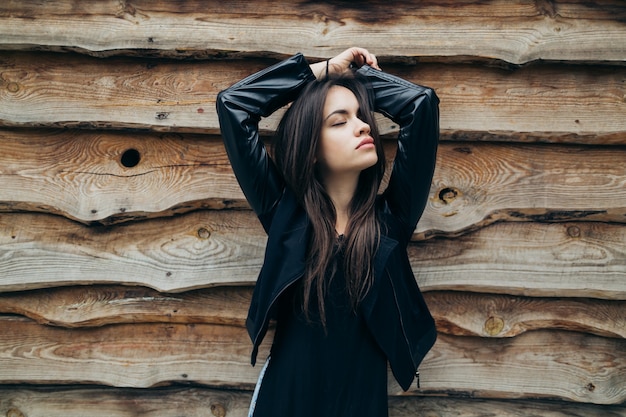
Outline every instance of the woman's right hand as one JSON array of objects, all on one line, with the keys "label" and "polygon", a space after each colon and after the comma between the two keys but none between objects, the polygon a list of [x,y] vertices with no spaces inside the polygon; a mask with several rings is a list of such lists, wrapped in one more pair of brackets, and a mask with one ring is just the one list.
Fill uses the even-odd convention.
[{"label": "woman's right hand", "polygon": [[336,73],[340,74],[349,70],[351,64],[355,64],[358,68],[365,64],[366,64],[380,71],[377,60],[374,54],[370,53],[367,49],[358,47],[351,47],[329,60],[329,73]]},{"label": "woman's right hand", "polygon": [[329,74],[341,74],[350,70],[350,66],[353,64],[359,67],[366,64],[378,70],[381,70],[375,55],[369,52],[367,49],[359,47],[351,47],[332,58],[326,61],[323,61],[310,65],[311,69],[317,78],[320,79],[326,76],[328,71]]}]

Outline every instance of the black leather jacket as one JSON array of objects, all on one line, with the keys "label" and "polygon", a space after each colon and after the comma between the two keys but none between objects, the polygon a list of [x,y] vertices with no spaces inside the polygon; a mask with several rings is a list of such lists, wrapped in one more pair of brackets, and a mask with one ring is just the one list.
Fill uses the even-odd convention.
[{"label": "black leather jacket", "polygon": [[[406,248],[426,203],[434,169],[439,132],[438,99],[434,91],[364,65],[357,71],[366,77],[374,94],[376,110],[399,124],[398,149],[388,187],[376,203],[386,227],[374,260],[374,283],[360,307],[369,328],[388,359],[394,376],[405,391],[410,387],[419,364],[435,342],[436,336],[434,321],[419,290],[408,259]],[[224,142],[233,170],[248,201],[268,234],[264,263],[257,280],[246,323],[253,344],[252,365],[256,360],[258,347],[265,335],[279,297],[285,289],[302,277],[305,269],[306,248],[311,230],[309,219],[285,184],[269,157],[258,133],[258,121],[295,99],[304,86],[315,79],[305,58],[299,54],[241,80],[218,95],[217,110]]]}]

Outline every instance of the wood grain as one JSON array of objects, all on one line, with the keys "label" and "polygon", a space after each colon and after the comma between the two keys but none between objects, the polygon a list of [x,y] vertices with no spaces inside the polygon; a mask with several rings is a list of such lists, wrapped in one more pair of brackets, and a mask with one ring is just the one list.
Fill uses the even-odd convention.
[{"label": "wood grain", "polygon": [[438,239],[433,242],[416,242],[408,247],[409,257],[418,282],[422,288],[429,290],[454,289],[460,291],[473,291],[549,297],[587,297],[626,300],[626,264],[626,230],[623,226],[599,223],[567,222],[548,225],[540,223],[499,223],[471,234],[453,239]]},{"label": "wood grain", "polygon": [[626,9],[621,1],[604,1],[600,4],[577,1],[536,2],[520,0],[512,2],[502,0],[488,3],[446,1],[428,4],[415,0],[388,7],[388,3],[377,1],[362,2],[356,8],[337,1],[314,3],[302,1],[260,1],[253,3],[221,3],[217,1],[200,2],[196,0],[178,1],[174,4],[164,1],[103,1],[91,9],[77,0],[58,0],[42,4],[34,2],[12,2],[0,9],[0,46],[6,49],[29,49],[36,45],[40,48],[59,50],[75,50],[101,56],[124,53],[176,57],[203,57],[224,54],[264,54],[284,55],[298,49],[314,57],[328,57],[342,50],[357,39],[378,55],[455,60],[495,60],[518,64],[541,60],[584,62],[603,61],[619,63],[625,59],[624,50],[625,29],[622,23]]},{"label": "wood grain", "polygon": [[[143,58],[117,58],[99,59],[68,54],[21,53],[0,52],[0,126],[37,127],[71,127],[113,129],[144,129],[172,132],[220,133],[214,105],[217,93],[240,79],[271,64],[275,60],[172,61]],[[623,81],[626,76],[626,66],[575,66],[552,64],[534,65],[512,70],[473,65],[450,65],[430,64],[408,65],[387,64],[383,61],[381,65],[387,71],[419,84],[434,88],[440,99],[440,124],[443,139],[464,140],[567,142],[597,144],[626,144],[626,122],[622,115],[626,113],[626,86]],[[264,135],[274,130],[283,111],[278,111],[271,117],[262,120],[260,127]],[[382,134],[389,136],[397,134],[397,126],[380,115],[378,119]]]},{"label": "wood grain", "polygon": [[[220,287],[174,294],[162,293],[143,287],[113,286],[79,286],[75,287],[62,287],[0,294],[0,313],[23,315],[43,324],[72,328],[88,327],[126,323],[188,323],[223,324],[243,327],[252,293],[251,287]],[[495,337],[513,337],[528,331],[544,329],[560,329],[594,334],[607,337],[626,338],[626,302],[575,298],[537,298],[503,295],[444,291],[433,291],[423,294],[441,333],[466,336]]]},{"label": "wood grain", "polygon": [[490,338],[513,337],[529,331],[540,330],[559,329],[611,337],[626,339],[626,301],[614,301],[574,298],[537,298],[505,295],[485,294],[464,292],[432,291],[424,294],[427,303],[436,321],[438,332],[446,334],[485,337]]},{"label": "wood grain", "polygon": [[431,197],[424,216],[417,228],[416,233],[428,236],[443,234],[453,235],[497,221],[535,221],[600,220],[610,222],[624,222],[626,218],[626,165],[622,163],[626,158],[626,149],[570,146],[514,145],[499,146],[491,144],[477,143],[464,145],[446,144],[439,147],[436,172],[431,189]]},{"label": "wood grain", "polygon": [[0,294],[0,314],[16,314],[26,316],[42,324],[71,328],[90,327],[127,323],[199,323],[228,325],[244,327],[248,308],[252,293],[252,287],[221,287],[178,293],[163,293],[145,287],[91,285],[87,286],[60,287]]},{"label": "wood grain", "polygon": [[[109,227],[86,227],[59,217],[40,214],[0,214],[0,291],[12,291],[82,284],[119,284],[144,286],[167,292],[178,292],[216,286],[253,284],[262,265],[266,237],[255,216],[250,211],[201,211],[171,218],[150,220]],[[624,244],[626,230],[623,226],[598,223],[529,224],[501,223],[456,240],[438,239],[409,245],[409,257],[419,284],[424,291],[441,290],[455,290],[555,297],[588,297],[619,300],[626,300],[626,260]]]},{"label": "wood grain", "polygon": [[[196,135],[123,133],[119,132],[101,134],[92,132],[71,131],[35,132],[29,130],[0,134],[1,163],[0,176],[3,186],[0,192],[0,211],[37,211],[53,213],[86,223],[101,224],[123,221],[136,221],[148,217],[167,216],[204,208],[248,207],[232,172],[221,141]],[[125,155],[136,156],[126,162]]]},{"label": "wood grain", "polygon": [[[253,389],[259,369],[249,366],[250,341],[244,329],[240,327],[198,324],[126,324],[74,330],[39,325],[29,320],[13,317],[0,317],[3,333],[0,343],[0,384],[30,383],[41,384],[95,384],[122,387],[150,387],[175,382],[194,382],[213,387]],[[626,340],[600,337],[565,331],[533,331],[513,338],[490,339],[441,335],[421,367],[421,390],[411,389],[410,394],[426,393],[436,395],[451,393],[483,398],[527,398],[546,397],[598,404],[619,404],[626,400],[626,359],[622,353],[626,348]],[[389,391],[392,396],[401,394],[394,379],[389,377]],[[260,358],[264,358],[269,351],[270,332],[261,350]],[[542,378],[536,379],[540,371]]]},{"label": "wood grain", "polygon": [[[526,333],[513,338],[486,339],[475,337],[457,337],[440,334],[434,348],[429,353],[420,368],[421,391],[428,394],[468,395],[474,398],[556,398],[596,404],[622,404],[626,396],[626,340],[605,338],[574,332],[540,330]],[[400,392],[390,387],[390,392]]]},{"label": "wood grain", "polygon": [[[139,415],[145,417],[204,417],[208,416],[225,417],[246,417],[252,393],[227,390],[219,390],[196,387],[167,387],[151,390],[116,389],[112,388],[18,387],[5,386],[0,389],[0,413],[9,417],[85,417],[135,417]],[[389,417],[408,417],[418,415],[433,417],[626,417],[626,406],[597,406],[554,401],[534,401],[530,400],[512,401],[453,398],[399,396],[389,398]]]},{"label": "wood grain", "polygon": [[0,214],[0,247],[4,246],[0,279],[5,289],[16,290],[76,284],[113,283],[131,285],[143,285],[164,291],[178,291],[220,285],[253,284],[260,269],[266,240],[263,230],[251,211],[209,212],[192,212],[187,216],[132,223],[112,228],[102,227],[87,227],[54,216],[30,214]]},{"label": "wood grain", "polygon": [[[176,214],[204,208],[247,208],[247,204],[232,172],[221,141],[211,136],[164,134],[160,135],[104,132],[0,130],[0,212],[33,211],[58,214],[88,224],[110,224]],[[434,179],[425,213],[416,230],[415,239],[425,239],[440,235],[457,236],[499,221],[556,221],[579,220],[626,223],[626,152],[626,148],[547,145],[444,142],[440,145]],[[137,164],[129,167],[123,165],[125,152],[137,152]],[[388,143],[387,152],[390,159],[394,151],[392,143]]]}]

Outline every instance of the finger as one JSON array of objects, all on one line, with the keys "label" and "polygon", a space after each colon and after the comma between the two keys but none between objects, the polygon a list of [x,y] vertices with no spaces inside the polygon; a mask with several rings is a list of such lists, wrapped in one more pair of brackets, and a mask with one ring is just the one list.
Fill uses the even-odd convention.
[{"label": "finger", "polygon": [[375,55],[374,54],[370,54],[367,60],[367,64],[374,68],[379,69],[377,59]]}]

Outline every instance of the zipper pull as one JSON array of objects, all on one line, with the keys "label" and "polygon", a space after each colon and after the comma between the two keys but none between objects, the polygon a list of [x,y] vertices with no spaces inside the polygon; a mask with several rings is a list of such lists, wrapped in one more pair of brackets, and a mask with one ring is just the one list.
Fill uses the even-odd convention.
[{"label": "zipper pull", "polygon": [[419,370],[416,370],[415,374],[416,380],[416,384],[418,389],[420,389],[420,375]]}]

